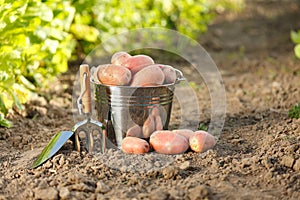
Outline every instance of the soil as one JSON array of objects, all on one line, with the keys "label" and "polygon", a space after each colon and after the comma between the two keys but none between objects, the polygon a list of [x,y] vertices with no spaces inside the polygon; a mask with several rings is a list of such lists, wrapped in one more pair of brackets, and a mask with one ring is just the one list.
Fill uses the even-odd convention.
[{"label": "soil", "polygon": [[[221,13],[209,27],[209,31],[198,39],[210,54],[220,70],[225,85],[227,110],[225,124],[215,147],[201,154],[190,151],[182,155],[166,156],[148,154],[144,156],[127,155],[115,150],[109,150],[106,155],[72,151],[72,143],[68,142],[55,156],[36,169],[31,169],[31,165],[54,134],[62,130],[70,130],[74,123],[72,116],[72,88],[79,65],[75,65],[46,91],[25,105],[25,112],[13,111],[9,116],[14,125],[9,129],[0,127],[0,199],[192,199],[299,199],[300,193],[300,120],[287,117],[288,110],[300,100],[300,61],[295,58],[292,44],[289,37],[290,30],[300,29],[300,7],[298,1],[252,1],[248,0],[245,9],[242,13]],[[210,105],[210,100],[205,93],[205,84],[197,81],[185,66],[181,66],[185,75],[195,82],[199,91],[199,101],[204,105]],[[209,123],[210,106],[202,106],[200,111],[204,113],[201,123],[205,125]],[[178,106],[175,101],[170,127],[176,127],[176,116],[180,114]]]}]

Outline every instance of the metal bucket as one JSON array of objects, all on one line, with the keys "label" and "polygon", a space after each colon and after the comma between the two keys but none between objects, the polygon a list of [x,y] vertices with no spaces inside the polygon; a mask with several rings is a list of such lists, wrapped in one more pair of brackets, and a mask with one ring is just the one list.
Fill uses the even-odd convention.
[{"label": "metal bucket", "polygon": [[[98,120],[105,125],[107,134],[107,148],[121,148],[122,141],[127,135],[129,130],[133,127],[140,127],[143,133],[150,128],[152,132],[156,130],[168,129],[170,119],[175,86],[179,81],[184,80],[184,78],[180,70],[176,70],[177,75],[177,79],[175,83],[157,86],[138,87],[124,86],[113,86],[105,85],[92,81],[95,93],[95,105],[97,112]],[[137,137],[148,139],[151,136],[149,134],[143,134]],[[150,122],[150,127],[145,126]],[[156,111],[156,115],[151,116]]]}]

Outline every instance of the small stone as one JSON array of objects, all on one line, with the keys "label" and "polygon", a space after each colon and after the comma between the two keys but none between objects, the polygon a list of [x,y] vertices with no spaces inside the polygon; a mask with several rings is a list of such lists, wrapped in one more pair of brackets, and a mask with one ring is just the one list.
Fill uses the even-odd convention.
[{"label": "small stone", "polygon": [[287,167],[292,168],[295,160],[293,157],[288,155],[289,156],[284,156],[281,161],[281,164]]},{"label": "small stone", "polygon": [[158,189],[153,191],[152,191],[149,196],[149,199],[152,200],[163,200],[168,199],[168,193],[162,189]]},{"label": "small stone", "polygon": [[8,161],[4,161],[3,164],[4,167],[8,167],[9,166],[9,162]]},{"label": "small stone", "polygon": [[78,184],[71,185],[71,189],[77,191],[90,192],[94,192],[94,189],[83,183],[76,183]]},{"label": "small stone", "polygon": [[186,161],[182,163],[179,167],[181,170],[185,170],[189,168],[190,166],[190,162],[188,161]]},{"label": "small stone", "polygon": [[165,168],[162,170],[162,173],[165,179],[170,179],[175,177],[179,172],[179,170],[172,166],[169,166]]},{"label": "small stone", "polygon": [[63,188],[59,188],[59,197],[62,199],[69,199],[70,195],[70,192],[68,188],[66,187],[61,187]]},{"label": "small stone", "polygon": [[45,180],[41,180],[38,186],[38,188],[43,189],[47,188],[48,187],[49,187],[47,182]]},{"label": "small stone", "polygon": [[111,189],[109,186],[100,181],[98,181],[96,185],[96,193],[104,193],[102,194],[109,192]]},{"label": "small stone", "polygon": [[46,116],[47,114],[47,109],[45,107],[33,106],[29,106],[31,107],[27,108],[27,115],[25,115],[29,118],[32,118],[38,116]]},{"label": "small stone", "polygon": [[272,172],[268,172],[264,174],[264,178],[266,181],[271,179],[273,176]]},{"label": "small stone", "polygon": [[293,169],[296,171],[300,171],[300,158],[299,160],[298,158],[294,164]]},{"label": "small stone", "polygon": [[189,191],[189,198],[192,200],[198,200],[208,198],[210,193],[210,189],[206,186],[204,185],[200,185],[198,186],[197,186]]},{"label": "small stone", "polygon": [[96,193],[96,200],[101,200],[105,199],[103,194],[98,193],[97,195]]},{"label": "small stone", "polygon": [[38,97],[35,97],[31,100],[30,101],[31,104],[39,106],[43,106],[44,107],[48,105],[46,104],[48,104],[46,99],[45,98],[41,96],[36,96]]},{"label": "small stone", "polygon": [[241,162],[241,167],[244,168],[251,166],[252,162],[251,159],[247,158],[243,158]]},{"label": "small stone", "polygon": [[22,137],[18,135],[16,137],[15,135],[12,139],[12,140],[14,144],[18,144],[21,143]]},{"label": "small stone", "polygon": [[58,191],[56,189],[52,188],[49,188],[45,189],[36,189],[35,192],[35,199],[51,200],[55,200],[58,199]]}]

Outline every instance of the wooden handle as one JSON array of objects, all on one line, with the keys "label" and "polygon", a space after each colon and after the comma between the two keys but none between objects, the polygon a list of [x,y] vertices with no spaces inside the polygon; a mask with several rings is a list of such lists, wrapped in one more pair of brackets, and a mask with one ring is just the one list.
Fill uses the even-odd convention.
[{"label": "wooden handle", "polygon": [[[90,76],[89,67],[87,64],[84,64],[80,65],[80,79],[81,93],[84,92],[82,96],[82,112],[85,113],[91,113],[91,95],[90,80]],[[84,80],[84,74],[86,74],[86,78]]]}]

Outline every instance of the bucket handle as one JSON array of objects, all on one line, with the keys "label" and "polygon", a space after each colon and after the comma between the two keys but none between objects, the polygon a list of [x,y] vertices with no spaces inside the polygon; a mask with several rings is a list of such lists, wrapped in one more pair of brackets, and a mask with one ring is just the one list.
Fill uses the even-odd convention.
[{"label": "bucket handle", "polygon": [[185,81],[186,79],[183,75],[183,73],[179,70],[175,68],[174,71],[175,69],[176,75],[176,79],[175,83],[178,83],[182,81]]}]

